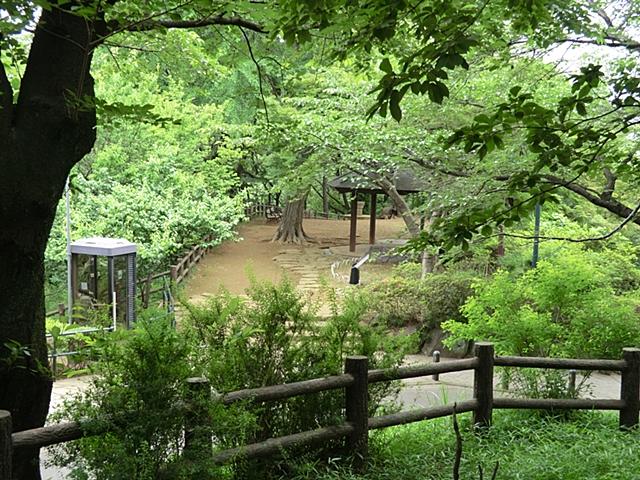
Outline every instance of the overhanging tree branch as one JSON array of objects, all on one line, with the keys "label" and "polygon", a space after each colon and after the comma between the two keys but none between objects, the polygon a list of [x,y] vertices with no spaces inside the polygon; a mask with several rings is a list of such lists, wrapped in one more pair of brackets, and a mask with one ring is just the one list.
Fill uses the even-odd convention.
[{"label": "overhanging tree branch", "polygon": [[[568,182],[561,178],[550,175],[545,175],[542,177],[545,182],[553,185],[562,186],[586,199],[593,204],[601,207],[616,215],[627,219],[633,211],[631,208],[614,199],[596,195],[583,186],[572,182]],[[640,226],[640,219],[634,217],[632,221]]]},{"label": "overhanging tree branch", "polygon": [[160,28],[177,28],[181,29],[202,27],[216,25],[227,25],[240,27],[260,33],[267,33],[262,26],[257,23],[237,16],[227,17],[220,15],[218,16],[194,20],[169,20],[157,19],[147,20],[127,26],[124,30],[131,31],[148,31]]},{"label": "overhanging tree branch", "polygon": [[258,77],[259,85],[259,89],[264,108],[266,120],[267,124],[269,124],[269,118],[268,109],[264,93],[262,75],[262,71],[261,67],[259,63],[254,55],[251,43],[249,38],[243,27],[239,26],[240,30],[244,38],[247,45],[248,50],[250,57],[256,68]]},{"label": "overhanging tree branch", "polygon": [[515,238],[525,239],[529,240],[534,239],[561,241],[565,241],[575,243],[580,243],[605,240],[611,237],[623,229],[630,222],[638,223],[639,219],[637,217],[640,210],[640,202],[619,225],[607,233],[599,236],[586,238],[577,239],[569,237],[539,236],[522,235],[514,234],[502,233],[499,235]]}]

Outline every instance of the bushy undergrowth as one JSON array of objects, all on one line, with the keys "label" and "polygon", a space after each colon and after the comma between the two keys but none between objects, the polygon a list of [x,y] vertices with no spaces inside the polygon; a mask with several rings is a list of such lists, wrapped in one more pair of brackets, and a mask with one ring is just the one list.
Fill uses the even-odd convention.
[{"label": "bushy undergrowth", "polygon": [[[346,355],[367,355],[372,368],[398,366],[411,338],[390,338],[361,322],[364,305],[351,297],[324,326],[318,326],[313,308],[306,304],[287,281],[279,285],[253,283],[248,299],[224,295],[213,298],[205,305],[187,305],[181,328],[176,332],[164,321],[141,321],[133,332],[119,332],[99,343],[96,348],[99,360],[94,367],[96,374],[89,389],[65,406],[57,418],[88,419],[90,427],[108,422],[113,426],[111,433],[64,445],[57,453],[57,463],[74,466],[76,478],[87,478],[88,473],[100,479],[211,478],[272,478],[288,470],[290,462],[249,463],[238,461],[231,467],[219,468],[206,463],[210,455],[206,452],[196,458],[183,458],[182,451],[185,410],[180,408],[186,397],[186,378],[204,375],[218,393],[291,382],[341,373]],[[215,449],[223,449],[332,424],[343,420],[344,397],[341,389],[279,402],[254,405],[243,403],[224,408],[215,398],[201,397],[196,406],[207,412],[211,422],[200,427],[200,434],[214,438]],[[395,385],[380,382],[370,389],[370,405],[372,413],[394,394]],[[315,455],[325,456],[332,453],[336,445],[327,444]]]},{"label": "bushy undergrowth", "polygon": [[440,323],[450,319],[463,320],[459,309],[473,292],[471,288],[475,275],[467,272],[449,272],[429,274],[423,279],[420,278],[420,266],[416,264],[406,264],[398,267],[390,278],[366,286],[361,293],[367,300],[369,307],[369,315],[372,320],[394,327],[415,325],[422,329],[428,330],[438,327]]},{"label": "bushy undergrowth", "polygon": [[[640,446],[640,434],[639,430],[619,432],[615,413],[584,412],[574,421],[568,422],[547,418],[532,417],[523,412],[494,412],[494,426],[481,436],[471,431],[469,416],[459,416],[463,438],[463,451],[459,477],[464,480],[478,480],[478,465],[484,468],[484,478],[489,478],[496,461],[500,463],[497,479],[548,480],[627,480],[640,478],[640,457],[635,453]],[[447,480],[452,478],[455,444],[451,418],[442,418],[379,431],[371,437],[371,463],[366,475],[356,475],[339,463],[328,468],[319,464],[302,464],[295,475],[287,478],[298,480],[388,480],[392,479],[413,480]]]},{"label": "bushy undergrowth", "polygon": [[[499,271],[492,277],[474,283],[475,294],[468,299],[461,309],[463,320],[453,318],[442,325],[449,335],[445,342],[451,345],[462,340],[488,340],[494,342],[497,354],[512,355],[580,358],[620,358],[624,347],[632,347],[640,344],[640,315],[637,310],[640,300],[632,280],[639,272],[631,258],[610,250],[595,251],[564,246],[548,259],[540,261],[537,268],[522,272]],[[503,369],[503,383],[522,396],[549,398],[573,397],[580,393],[580,388],[589,388],[586,382],[579,383],[576,389],[569,389],[565,373],[553,370]],[[619,279],[628,279],[627,284]]]},{"label": "bushy undergrowth", "polygon": [[634,346],[640,344],[640,316],[637,311],[638,297],[636,292],[616,293],[608,276],[597,257],[583,252],[567,251],[561,256],[540,262],[537,268],[516,277],[505,271],[499,272],[487,281],[475,283],[475,296],[470,297],[462,308],[466,322],[452,320],[444,324],[444,328],[451,333],[450,341],[461,340],[490,340],[494,342],[498,353],[532,356],[558,356],[580,358],[620,358],[623,347]]}]

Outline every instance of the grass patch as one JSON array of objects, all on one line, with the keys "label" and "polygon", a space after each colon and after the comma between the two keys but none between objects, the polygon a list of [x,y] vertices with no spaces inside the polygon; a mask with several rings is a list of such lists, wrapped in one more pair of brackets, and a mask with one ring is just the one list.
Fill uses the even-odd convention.
[{"label": "grass patch", "polygon": [[[478,465],[482,465],[485,471],[485,479],[489,478],[496,461],[500,463],[497,479],[583,480],[587,479],[610,480],[616,479],[623,480],[640,479],[640,431],[619,432],[617,414],[610,412],[591,412],[577,413],[571,422],[539,417],[525,412],[494,412],[494,426],[483,435],[472,434],[469,414],[459,416],[464,442],[460,478],[466,480],[478,480]],[[309,480],[361,480],[432,480],[451,479],[455,448],[455,440],[451,417],[377,431],[371,435],[371,464],[366,475],[352,474],[341,459],[336,460],[330,467],[307,464],[301,467],[293,478]]]}]

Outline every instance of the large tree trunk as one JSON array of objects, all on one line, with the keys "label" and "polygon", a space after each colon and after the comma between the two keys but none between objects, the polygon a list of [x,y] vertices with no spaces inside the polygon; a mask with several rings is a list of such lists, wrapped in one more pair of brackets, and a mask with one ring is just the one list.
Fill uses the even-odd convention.
[{"label": "large tree trunk", "polygon": [[305,193],[286,203],[283,214],[275,234],[274,235],[272,241],[276,242],[286,243],[305,244],[310,239],[304,231],[303,226],[304,209],[307,193]]},{"label": "large tree trunk", "polygon": [[[0,257],[0,290],[3,296],[0,312],[0,409],[11,411],[14,432],[44,425],[48,409],[52,382],[48,371],[44,324],[44,254],[58,201],[61,197],[69,170],[94,146],[96,115],[91,107],[80,110],[70,102],[71,97],[93,97],[93,81],[89,74],[91,54],[87,47],[94,37],[92,26],[83,19],[56,8],[43,11],[36,30],[16,105],[11,105],[12,93],[0,63]],[[38,450],[20,450],[14,454],[13,477],[22,480],[40,479]]]}]

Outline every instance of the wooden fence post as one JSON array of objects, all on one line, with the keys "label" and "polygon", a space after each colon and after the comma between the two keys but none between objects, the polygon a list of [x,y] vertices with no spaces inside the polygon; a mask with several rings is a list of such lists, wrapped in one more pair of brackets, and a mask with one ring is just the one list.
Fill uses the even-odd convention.
[{"label": "wooden fence post", "polygon": [[0,410],[0,479],[5,479],[10,480],[12,477],[12,430],[12,425],[11,412],[4,410]]},{"label": "wooden fence post", "polygon": [[573,369],[570,369],[568,373],[569,377],[567,390],[570,398],[576,398],[576,382],[577,370]]},{"label": "wooden fence post", "polygon": [[619,423],[621,428],[626,429],[634,427],[638,425],[640,408],[640,349],[636,348],[623,348],[623,358],[627,364],[626,368],[622,370],[621,381],[621,398],[624,402],[624,407],[620,410]]},{"label": "wooden fence post", "polygon": [[474,413],[474,423],[476,427],[488,427],[491,425],[493,404],[493,378],[494,356],[494,345],[489,342],[476,342],[474,349],[475,355],[479,362],[474,374],[474,399],[479,403]]},{"label": "wooden fence post", "polygon": [[209,422],[205,400],[209,399],[211,391],[208,379],[201,377],[195,377],[186,379],[188,391],[188,412],[185,419],[185,437],[184,450],[185,454],[197,454],[204,451],[208,456],[211,452],[212,442],[211,437],[208,432],[207,426]]},{"label": "wooden fence post", "polygon": [[351,374],[354,378],[354,382],[352,386],[346,388],[346,421],[351,423],[354,427],[354,431],[347,439],[346,446],[349,453],[353,455],[353,469],[358,472],[363,472],[366,468],[368,456],[368,358],[365,356],[348,356],[345,362],[345,374]]},{"label": "wooden fence post", "polygon": [[177,285],[178,281],[178,271],[177,273],[178,268],[177,265],[171,265],[170,268],[170,277],[172,282]]}]

